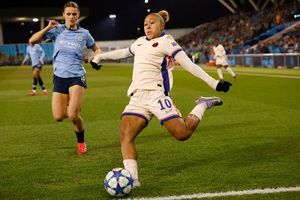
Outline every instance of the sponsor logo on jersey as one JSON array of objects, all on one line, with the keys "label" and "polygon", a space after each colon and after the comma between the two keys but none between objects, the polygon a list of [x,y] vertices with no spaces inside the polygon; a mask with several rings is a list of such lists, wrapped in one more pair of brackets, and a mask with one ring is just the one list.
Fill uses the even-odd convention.
[{"label": "sponsor logo on jersey", "polygon": [[156,42],[152,44],[152,47],[157,47],[158,46],[158,42]]},{"label": "sponsor logo on jersey", "polygon": [[63,39],[58,41],[59,45],[63,46],[67,48],[80,48],[81,45],[78,43],[72,41],[64,40]]}]

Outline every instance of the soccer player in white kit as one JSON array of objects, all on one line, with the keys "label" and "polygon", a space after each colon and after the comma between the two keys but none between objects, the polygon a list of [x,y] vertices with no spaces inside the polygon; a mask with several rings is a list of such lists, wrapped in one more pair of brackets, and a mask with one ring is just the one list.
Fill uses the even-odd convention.
[{"label": "soccer player in white kit", "polygon": [[213,48],[214,56],[216,60],[217,73],[219,77],[219,78],[222,82],[224,80],[223,75],[222,67],[223,67],[228,71],[226,72],[230,73],[233,78],[236,79],[236,75],[235,73],[229,65],[228,61],[228,57],[227,57],[225,49],[222,44],[221,45],[218,39],[215,39]]},{"label": "soccer player in white kit", "polygon": [[211,77],[199,67],[192,62],[179,45],[175,41],[172,36],[164,33],[165,22],[169,20],[169,13],[164,10],[157,13],[152,13],[147,16],[144,21],[144,28],[145,36],[138,38],[130,47],[96,55],[91,63],[94,66],[102,60],[113,59],[119,59],[134,56],[132,82],[127,93],[130,98],[130,102],[125,108],[122,114],[120,130],[120,139],[124,168],[130,172],[134,180],[134,187],[141,186],[138,177],[137,154],[134,142],[136,137],[147,125],[153,116],[157,117],[173,137],[180,141],[186,140],[191,136],[198,125],[206,109],[223,104],[222,99],[215,97],[198,97],[196,100],[196,105],[187,117],[183,119],[179,111],[175,106],[170,96],[170,92],[171,86],[170,79],[172,71],[167,69],[167,63],[170,56],[180,63],[183,68],[204,81],[212,88],[221,91],[227,92],[231,85],[229,82],[220,82]]}]

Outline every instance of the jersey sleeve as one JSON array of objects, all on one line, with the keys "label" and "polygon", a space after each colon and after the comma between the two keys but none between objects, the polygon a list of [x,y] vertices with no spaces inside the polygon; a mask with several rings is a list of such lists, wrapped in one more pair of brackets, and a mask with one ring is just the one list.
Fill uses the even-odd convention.
[{"label": "jersey sleeve", "polygon": [[177,54],[175,58],[184,69],[188,71],[195,76],[207,83],[211,88],[215,90],[219,81],[217,80],[216,80],[208,74],[200,67],[192,62],[186,54],[182,51]]},{"label": "jersey sleeve", "polygon": [[53,41],[54,41],[57,35],[63,31],[63,26],[62,24],[58,24],[56,27],[50,30],[44,35],[44,39],[49,39]]},{"label": "jersey sleeve", "polygon": [[135,41],[129,46],[129,51],[133,56],[135,53],[136,47],[137,47],[140,40],[142,40],[142,37],[139,38]]},{"label": "jersey sleeve", "polygon": [[91,35],[89,31],[87,31],[87,43],[86,44],[87,48],[91,48],[95,45],[95,41],[93,37]]},{"label": "jersey sleeve", "polygon": [[171,35],[166,35],[165,46],[165,54],[173,58],[181,51],[182,51],[182,47],[177,43]]}]

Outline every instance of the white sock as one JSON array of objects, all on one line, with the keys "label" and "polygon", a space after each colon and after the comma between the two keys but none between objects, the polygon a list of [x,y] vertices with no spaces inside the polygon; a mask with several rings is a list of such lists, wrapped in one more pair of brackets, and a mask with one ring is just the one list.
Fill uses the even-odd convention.
[{"label": "white sock", "polygon": [[134,180],[138,180],[138,176],[137,161],[133,159],[125,159],[124,161],[123,159],[124,168],[128,170],[129,171],[131,175]]},{"label": "white sock", "polygon": [[206,111],[207,107],[206,103],[204,102],[202,103],[201,103],[195,106],[191,112],[189,113],[194,115],[198,118],[200,119],[198,120],[201,120],[203,116],[205,111]]},{"label": "white sock", "polygon": [[231,68],[231,67],[228,66],[226,69],[233,77],[235,77],[235,73],[234,72]]},{"label": "white sock", "polygon": [[223,79],[223,75],[222,70],[221,68],[217,68],[217,72],[220,79]]}]

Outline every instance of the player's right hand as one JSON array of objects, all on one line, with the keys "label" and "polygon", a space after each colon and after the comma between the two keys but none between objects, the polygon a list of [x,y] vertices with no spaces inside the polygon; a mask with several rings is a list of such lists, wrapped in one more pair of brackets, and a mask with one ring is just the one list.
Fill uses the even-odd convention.
[{"label": "player's right hand", "polygon": [[227,91],[231,88],[229,87],[233,85],[229,82],[222,80],[220,80],[217,85],[216,90],[220,92],[223,91],[223,92],[227,92]]},{"label": "player's right hand", "polygon": [[90,61],[90,63],[93,69],[97,70],[97,72],[100,68],[101,70],[102,65],[98,65],[98,64],[92,61]]},{"label": "player's right hand", "polygon": [[58,24],[59,23],[55,20],[49,20],[48,27],[52,29],[53,28],[57,26]]}]

